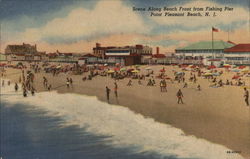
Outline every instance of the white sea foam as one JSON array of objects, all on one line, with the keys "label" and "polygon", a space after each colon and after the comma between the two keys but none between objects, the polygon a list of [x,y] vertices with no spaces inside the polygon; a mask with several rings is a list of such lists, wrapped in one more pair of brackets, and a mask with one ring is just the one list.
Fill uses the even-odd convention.
[{"label": "white sea foam", "polygon": [[242,157],[237,154],[227,154],[228,148],[224,146],[212,143],[203,139],[185,135],[182,130],[178,129],[166,124],[159,123],[150,118],[146,118],[129,110],[128,108],[116,105],[110,105],[104,102],[99,101],[96,97],[92,97],[74,94],[59,94],[55,92],[46,92],[38,93],[34,96],[30,96],[26,98],[22,97],[21,92],[16,93],[19,95],[5,95],[8,94],[15,94],[14,90],[14,86],[7,86],[1,89],[1,100],[10,104],[15,104],[20,103],[26,105],[30,105],[36,108],[44,110],[48,112],[48,115],[55,116],[62,116],[65,120],[65,124],[76,124],[87,129],[86,130],[92,134],[110,136],[110,140],[105,142],[115,147],[133,147],[136,152],[155,152],[163,157],[173,155],[179,158],[219,159],[241,159]]}]

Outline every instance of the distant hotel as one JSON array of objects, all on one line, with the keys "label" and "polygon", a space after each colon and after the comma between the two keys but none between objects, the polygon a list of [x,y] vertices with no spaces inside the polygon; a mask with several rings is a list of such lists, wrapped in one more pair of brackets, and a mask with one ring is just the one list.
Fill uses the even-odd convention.
[{"label": "distant hotel", "polygon": [[37,49],[36,45],[31,46],[33,45],[23,43],[22,45],[8,45],[5,50],[5,54],[7,62],[8,61],[39,61],[44,60],[44,59],[46,56],[45,52],[38,52]]}]

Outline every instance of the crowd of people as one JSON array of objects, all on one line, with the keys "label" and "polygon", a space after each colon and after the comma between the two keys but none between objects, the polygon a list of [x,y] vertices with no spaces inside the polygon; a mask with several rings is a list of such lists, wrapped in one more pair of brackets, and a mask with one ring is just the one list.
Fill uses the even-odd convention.
[{"label": "crowd of people", "polygon": [[[183,84],[184,85],[179,87],[186,90],[189,86],[188,83],[192,83],[192,86],[196,85],[196,90],[201,91],[201,85],[198,81],[202,78],[207,79],[211,82],[210,87],[216,88],[226,86],[224,85],[229,85],[246,86],[245,81],[240,78],[229,80],[224,81],[224,83],[222,79],[217,79],[217,75],[222,75],[223,71],[218,72],[213,70],[208,74],[204,72],[198,67],[193,68],[190,72],[185,70],[183,68],[181,72],[177,72],[176,70],[172,70],[173,74],[171,75],[166,73],[165,67],[163,67],[158,75],[155,75],[153,69],[147,69],[143,72],[138,66],[133,68],[128,68],[121,70],[121,67],[117,66],[113,67],[105,66],[81,66],[77,64],[57,65],[53,65],[46,63],[41,64],[39,63],[32,63],[27,67],[23,68],[21,74],[19,78],[19,83],[21,84],[24,98],[25,96],[26,98],[29,92],[33,95],[35,95],[36,90],[34,86],[35,74],[42,72],[46,74],[50,74],[53,76],[57,76],[62,73],[64,74],[67,73],[70,77],[66,77],[66,81],[65,85],[66,89],[73,88],[73,78],[69,75],[78,75],[82,76],[82,81],[91,80],[99,76],[104,77],[102,76],[108,77],[114,80],[114,94],[117,99],[118,97],[118,85],[116,81],[128,79],[127,86],[130,87],[134,85],[133,81],[138,79],[138,84],[143,86],[145,82],[145,86],[159,86],[161,93],[168,92],[167,86],[168,86],[167,81],[170,81],[169,86],[173,83]],[[44,89],[49,91],[53,89],[51,84],[45,76],[43,76],[43,85]],[[178,104],[183,104],[183,98],[184,96],[182,90],[178,89],[176,95]],[[246,105],[249,105],[248,101],[249,95],[247,88],[244,88],[244,98]],[[110,99],[110,95],[111,89],[106,85],[106,97],[108,102]],[[15,91],[19,91],[19,85],[15,82],[14,87]],[[3,68],[1,72],[2,78],[5,73]],[[4,85],[5,80],[2,80],[2,88]],[[10,81],[8,81],[8,85],[10,85]],[[237,81],[234,84],[233,80]],[[189,76],[186,75],[189,72]],[[56,87],[53,88],[56,89]]]}]

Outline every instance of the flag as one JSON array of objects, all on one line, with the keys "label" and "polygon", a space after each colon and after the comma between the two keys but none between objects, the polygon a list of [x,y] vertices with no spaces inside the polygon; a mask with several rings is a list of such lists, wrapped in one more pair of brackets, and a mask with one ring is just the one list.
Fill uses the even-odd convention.
[{"label": "flag", "polygon": [[212,27],[212,31],[214,32],[218,32],[220,31],[216,28]]}]

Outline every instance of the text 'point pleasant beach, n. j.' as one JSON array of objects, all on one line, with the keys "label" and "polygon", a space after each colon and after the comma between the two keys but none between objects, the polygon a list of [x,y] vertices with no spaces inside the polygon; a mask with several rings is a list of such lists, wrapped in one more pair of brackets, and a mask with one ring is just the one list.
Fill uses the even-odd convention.
[{"label": "text 'point pleasant beach, n. j.'", "polygon": [[210,6],[202,7],[185,7],[181,6],[167,7],[135,7],[135,6],[131,9],[135,12],[148,12],[146,13],[150,16],[159,17],[163,16],[164,17],[173,17],[171,16],[177,17],[181,17],[185,16],[190,17],[214,17],[218,16],[224,12],[230,12],[234,11],[234,8],[232,7],[227,6],[223,7],[208,7]]}]

